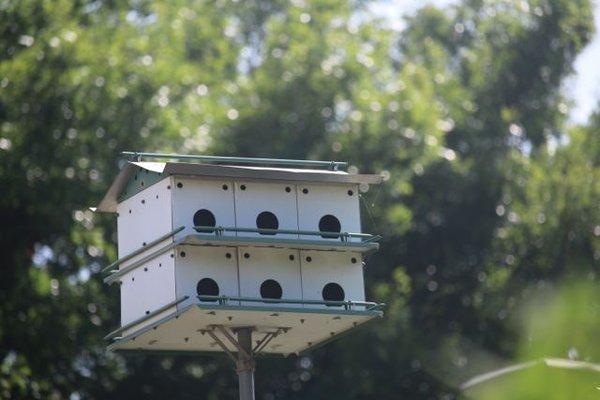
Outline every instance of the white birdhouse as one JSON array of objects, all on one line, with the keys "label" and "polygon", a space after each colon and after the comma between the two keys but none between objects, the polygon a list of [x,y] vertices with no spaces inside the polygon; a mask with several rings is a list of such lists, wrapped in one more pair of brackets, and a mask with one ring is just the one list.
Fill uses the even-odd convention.
[{"label": "white birdhouse", "polygon": [[[377,249],[376,237],[361,232],[359,197],[359,185],[380,184],[378,175],[351,174],[337,169],[345,164],[332,162],[166,155],[135,153],[136,161],[127,161],[96,210],[117,214],[118,244],[119,259],[105,269],[109,273],[104,282],[119,284],[121,295],[121,327],[106,337],[113,340],[109,350],[220,351],[224,347],[214,332],[250,326],[258,338],[257,351],[282,354],[301,352],[382,314],[379,304],[364,301],[363,255]],[[161,158],[178,161],[150,162],[141,160]]]}]

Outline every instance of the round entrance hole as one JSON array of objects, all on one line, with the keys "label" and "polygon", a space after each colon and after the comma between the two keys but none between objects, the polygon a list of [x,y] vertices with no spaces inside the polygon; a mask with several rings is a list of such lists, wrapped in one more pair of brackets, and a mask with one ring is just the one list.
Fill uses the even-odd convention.
[{"label": "round entrance hole", "polygon": [[272,279],[268,279],[263,282],[260,287],[260,293],[262,298],[273,299],[281,299],[282,295],[282,289],[279,283]]},{"label": "round entrance hole", "polygon": [[197,294],[200,296],[219,296],[219,287],[215,280],[208,278],[202,278],[197,284]]},{"label": "round entrance hole", "polygon": [[[339,220],[334,216],[329,214],[322,217],[319,222],[319,231],[324,232],[341,232],[341,224]],[[340,235],[330,234],[321,234],[321,237],[326,238],[338,238]]]},{"label": "round entrance hole", "polygon": [[210,211],[206,209],[199,209],[194,215],[193,220],[194,226],[201,226],[214,227],[216,224],[216,220],[214,214]]},{"label": "round entrance hole", "polygon": [[[279,229],[279,224],[276,215],[271,212],[267,211],[263,211],[257,216],[256,220],[256,224],[257,228],[262,229]],[[268,235],[273,235],[276,233],[268,233],[262,232],[259,234]]]},{"label": "round entrance hole", "polygon": [[339,284],[335,283],[327,283],[324,287],[322,292],[322,296],[324,300],[329,301],[343,301],[345,298],[345,294],[343,288]]}]

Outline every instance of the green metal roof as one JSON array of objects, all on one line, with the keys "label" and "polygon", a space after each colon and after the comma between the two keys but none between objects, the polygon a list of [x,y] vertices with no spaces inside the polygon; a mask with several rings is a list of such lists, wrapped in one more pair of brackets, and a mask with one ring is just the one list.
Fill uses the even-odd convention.
[{"label": "green metal roof", "polygon": [[152,160],[169,160],[186,161],[193,160],[205,163],[210,163],[230,165],[249,165],[272,166],[300,167],[323,168],[334,171],[347,166],[347,162],[312,160],[287,159],[265,158],[233,157],[200,155],[187,155],[125,151],[121,153],[128,157],[133,161]]},{"label": "green metal roof", "polygon": [[[125,165],[116,177],[96,210],[100,212],[116,212],[117,204],[126,198],[169,176],[182,176],[202,178],[242,180],[316,183],[331,184],[378,184],[382,182],[382,176],[373,174],[355,174],[337,170],[322,169],[331,162],[306,160],[305,164],[313,167],[313,163],[326,163],[323,165],[319,164],[316,169],[306,168],[291,168],[297,160],[287,160],[291,164],[285,164],[287,168],[279,167],[271,167],[272,163],[260,164],[265,160],[273,159],[244,159],[246,163],[233,164],[239,158],[228,158],[228,163],[215,164],[214,161],[208,163],[174,162],[127,161]],[[252,164],[250,160],[257,160]],[[286,160],[274,160],[282,162]]]}]

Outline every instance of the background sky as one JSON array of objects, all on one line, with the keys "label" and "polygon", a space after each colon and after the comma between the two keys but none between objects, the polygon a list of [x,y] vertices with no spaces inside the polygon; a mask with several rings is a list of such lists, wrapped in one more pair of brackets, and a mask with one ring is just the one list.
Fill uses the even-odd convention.
[{"label": "background sky", "polygon": [[[596,0],[594,3],[596,32],[592,41],[578,57],[575,63],[576,74],[565,82],[565,92],[575,102],[570,114],[571,123],[584,123],[600,101],[600,33],[598,27],[600,27],[600,1]],[[414,12],[425,4],[432,4],[439,7],[447,6],[457,2],[454,0],[382,0],[371,5],[371,11],[380,16],[388,18],[392,27],[399,30],[403,29],[404,25],[401,18]]]}]

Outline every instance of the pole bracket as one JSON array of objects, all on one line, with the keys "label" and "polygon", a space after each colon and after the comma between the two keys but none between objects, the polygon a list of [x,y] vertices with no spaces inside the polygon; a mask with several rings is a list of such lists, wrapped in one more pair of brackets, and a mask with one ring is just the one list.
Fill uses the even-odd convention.
[{"label": "pole bracket", "polygon": [[[241,371],[254,370],[255,366],[253,351],[249,352],[245,350],[242,346],[229,331],[227,328],[222,325],[209,325],[206,330],[202,330],[201,333],[207,333],[215,342],[227,355],[232,360],[236,366],[236,371]],[[232,344],[235,350],[231,350],[226,343]],[[217,332],[221,333],[224,339],[217,337]],[[242,357],[236,357],[233,351],[236,351]]]},{"label": "pole bracket", "polygon": [[291,328],[280,327],[274,332],[269,332],[265,334],[262,339],[259,340],[255,346],[252,351],[255,355],[259,355],[266,347],[272,340],[281,334],[287,333]]},{"label": "pole bracket", "polygon": [[[256,341],[256,345],[252,348],[252,332],[256,328],[251,326],[232,328],[228,328],[223,325],[209,325],[206,329],[198,330],[202,334],[208,334],[233,362],[235,366],[235,370],[239,378],[239,391],[241,400],[254,400],[254,372],[256,368],[256,356],[260,355],[270,342],[279,335],[287,333],[291,328],[287,327],[279,327],[270,332],[266,332],[262,338]],[[233,345],[234,349],[229,348]],[[237,339],[234,337],[237,333]],[[221,337],[217,335],[219,333]]]}]

